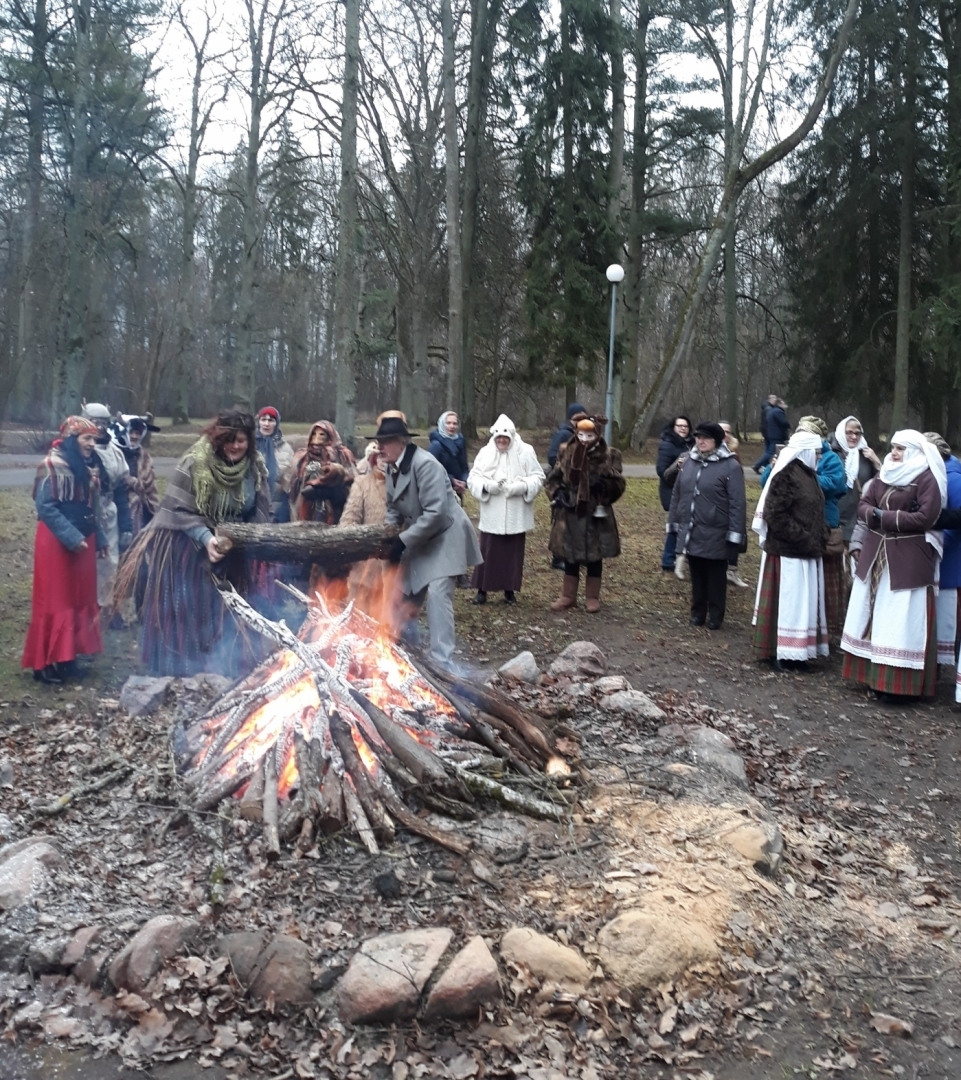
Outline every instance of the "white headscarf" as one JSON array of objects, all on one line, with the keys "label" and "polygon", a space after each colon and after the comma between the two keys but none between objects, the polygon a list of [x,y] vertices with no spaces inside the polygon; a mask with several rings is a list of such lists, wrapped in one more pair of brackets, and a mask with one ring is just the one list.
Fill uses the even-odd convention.
[{"label": "white headscarf", "polygon": [[902,446],[906,449],[902,461],[896,463],[889,452],[884,459],[879,475],[880,480],[889,486],[904,487],[912,483],[925,471],[930,469],[937,481],[941,497],[942,508],[947,505],[947,481],[945,464],[937,447],[926,439],[922,433],[914,429],[905,429],[894,433],[890,444]]},{"label": "white headscarf", "polygon": [[775,476],[795,460],[799,460],[813,471],[817,470],[817,451],[821,450],[823,441],[820,436],[803,430],[797,430],[791,437],[786,447],[778,455],[777,461],[762,491],[752,522],[752,528],[759,536],[762,548],[767,534],[767,525],[764,515],[768,493]]},{"label": "white headscarf", "polygon": [[860,451],[868,446],[867,442],[863,434],[863,428],[857,444],[854,448],[848,446],[846,432],[846,426],[852,420],[861,428],[860,421],[852,415],[844,418],[837,426],[835,430],[835,438],[840,450],[844,455],[844,462],[847,487],[853,488],[857,480],[860,464]]},{"label": "white headscarf", "polygon": [[[544,475],[532,446],[524,442],[517,432],[513,421],[505,414],[501,414],[490,428],[489,442],[479,450],[472,467],[468,483],[473,479],[513,481],[523,479],[537,484],[535,492],[539,491]],[[500,436],[506,436],[511,440],[508,449],[502,453],[497,447],[495,439]]]}]

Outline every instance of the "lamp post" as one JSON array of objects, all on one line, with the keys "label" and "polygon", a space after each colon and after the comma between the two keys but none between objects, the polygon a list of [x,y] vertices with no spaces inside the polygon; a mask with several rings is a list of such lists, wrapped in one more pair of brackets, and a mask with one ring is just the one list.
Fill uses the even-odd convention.
[{"label": "lamp post", "polygon": [[611,306],[608,365],[605,408],[607,419],[605,434],[606,441],[610,446],[613,436],[613,388],[615,326],[617,287],[624,277],[624,268],[619,264],[615,263],[607,267],[606,274],[607,279],[611,284]]}]

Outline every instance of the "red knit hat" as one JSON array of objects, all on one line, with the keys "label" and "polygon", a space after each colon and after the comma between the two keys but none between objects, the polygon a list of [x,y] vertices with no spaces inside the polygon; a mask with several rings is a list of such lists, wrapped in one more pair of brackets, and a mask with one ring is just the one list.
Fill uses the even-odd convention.
[{"label": "red knit hat", "polygon": [[261,409],[257,414],[258,419],[263,416],[269,416],[274,418],[279,424],[280,420],[280,416],[279,412],[275,407],[267,406]]}]

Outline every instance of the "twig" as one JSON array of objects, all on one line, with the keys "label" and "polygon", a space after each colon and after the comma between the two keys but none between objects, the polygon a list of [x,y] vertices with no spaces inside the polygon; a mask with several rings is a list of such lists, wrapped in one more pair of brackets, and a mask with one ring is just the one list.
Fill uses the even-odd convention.
[{"label": "twig", "polygon": [[28,823],[28,827],[33,827],[40,819],[58,815],[69,807],[78,799],[90,794],[96,793],[126,777],[133,771],[133,766],[124,764],[113,772],[107,774],[94,781],[78,785],[51,802],[34,808],[33,815]]}]

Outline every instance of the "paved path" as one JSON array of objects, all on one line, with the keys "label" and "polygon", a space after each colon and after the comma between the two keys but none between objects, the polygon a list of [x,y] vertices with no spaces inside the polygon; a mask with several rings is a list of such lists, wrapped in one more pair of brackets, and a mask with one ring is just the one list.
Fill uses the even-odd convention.
[{"label": "paved path", "polygon": [[[30,455],[16,454],[0,454],[0,488],[31,488],[35,477],[38,458],[31,460]],[[624,464],[624,475],[629,478],[656,478],[655,466],[647,464]],[[169,479],[172,475],[178,459],[171,457],[155,457],[153,460],[157,477]],[[750,480],[755,476],[749,468],[745,468],[745,477]]]}]

